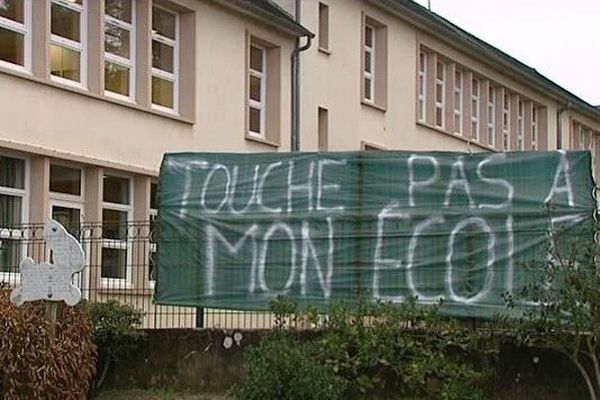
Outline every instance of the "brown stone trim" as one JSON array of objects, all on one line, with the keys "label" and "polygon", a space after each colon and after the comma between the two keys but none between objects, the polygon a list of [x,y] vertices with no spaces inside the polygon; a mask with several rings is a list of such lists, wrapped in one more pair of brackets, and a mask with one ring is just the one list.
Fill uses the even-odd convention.
[{"label": "brown stone trim", "polygon": [[[149,288],[149,270],[148,265],[150,249],[150,244],[148,239],[141,238],[133,240],[131,249],[132,253],[132,265],[135,266],[132,270],[132,277],[131,281],[134,288]],[[133,181],[133,221],[148,221],[150,209],[150,189],[151,177],[137,175],[132,177]]]},{"label": "brown stone trim", "polygon": [[45,222],[48,216],[47,212],[49,199],[49,187],[50,165],[49,158],[42,156],[35,156],[30,158],[30,181],[29,190],[30,194],[29,199],[29,220],[28,222],[37,224]]},{"label": "brown stone trim", "polygon": [[136,17],[136,64],[135,68],[136,72],[135,101],[142,107],[150,109],[151,105],[151,81],[150,77],[151,69],[151,27],[152,9],[151,0],[137,0],[135,9]]},{"label": "brown stone trim", "polygon": [[86,85],[90,93],[97,95],[103,95],[104,91],[104,0],[90,1],[88,0],[86,5],[87,9],[87,13],[85,17],[87,21],[87,42],[83,44],[85,48],[85,52],[87,71],[85,75],[87,78]]},{"label": "brown stone trim", "polygon": [[32,40],[31,57],[32,75],[39,79],[49,79],[49,53],[50,31],[49,27],[50,15],[50,1],[32,1],[32,17],[31,24]]}]

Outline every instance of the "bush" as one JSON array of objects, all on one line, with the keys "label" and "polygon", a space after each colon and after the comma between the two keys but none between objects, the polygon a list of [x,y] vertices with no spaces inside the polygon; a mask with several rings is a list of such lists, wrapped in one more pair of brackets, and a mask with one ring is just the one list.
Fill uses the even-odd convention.
[{"label": "bush", "polygon": [[115,301],[103,303],[84,303],[83,307],[91,320],[93,325],[93,340],[98,349],[98,370],[99,374],[96,378],[94,387],[98,388],[102,385],[111,364],[124,359],[134,352],[139,346],[145,334],[140,329],[142,321],[142,313],[127,305],[121,304]]},{"label": "bush", "polygon": [[0,290],[0,392],[5,399],[81,399],[86,398],[95,370],[96,349],[92,339],[92,324],[83,312],[78,308],[65,306],[56,326],[56,337],[50,341],[48,335],[49,325],[45,318],[45,303],[40,301],[29,303],[21,307],[16,307],[10,303],[8,287],[2,286]]}]

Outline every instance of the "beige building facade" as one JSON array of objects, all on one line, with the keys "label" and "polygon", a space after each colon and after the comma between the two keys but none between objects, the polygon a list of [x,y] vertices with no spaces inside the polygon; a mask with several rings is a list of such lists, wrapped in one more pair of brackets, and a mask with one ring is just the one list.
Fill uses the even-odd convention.
[{"label": "beige building facade", "polygon": [[[294,95],[298,95],[299,151],[369,150],[373,149],[479,151],[589,149],[595,153],[600,150],[600,111],[524,65],[408,0],[39,0],[0,0],[0,280],[17,282],[19,259],[28,252],[17,243],[31,239],[21,225],[41,223],[50,215],[69,225],[98,224],[102,229],[89,228],[87,235],[99,235],[87,248],[90,266],[87,278],[103,298],[118,296],[129,303],[152,293],[152,246],[148,232],[144,240],[128,240],[121,227],[133,221],[149,221],[155,214],[156,179],[163,153],[181,151],[258,152],[292,150]],[[298,92],[293,93],[293,60],[299,59]],[[195,313],[179,325],[194,324]]]}]

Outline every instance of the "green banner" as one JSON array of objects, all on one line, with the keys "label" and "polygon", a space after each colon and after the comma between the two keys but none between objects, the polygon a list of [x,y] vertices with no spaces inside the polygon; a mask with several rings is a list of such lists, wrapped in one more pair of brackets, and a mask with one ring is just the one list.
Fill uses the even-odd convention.
[{"label": "green banner", "polygon": [[494,153],[402,152],[376,152],[231,154],[227,153],[188,153],[166,154],[161,167],[159,185],[157,302],[161,304],[255,310],[266,310],[277,295],[287,295],[301,304],[323,308],[336,301],[354,301],[361,297],[398,302],[415,295],[423,304],[443,300],[442,311],[451,315],[487,317],[506,310],[502,294],[515,291],[536,277],[523,271],[524,262],[546,259],[551,228],[579,240],[592,240],[594,202],[590,152],[530,152]]}]

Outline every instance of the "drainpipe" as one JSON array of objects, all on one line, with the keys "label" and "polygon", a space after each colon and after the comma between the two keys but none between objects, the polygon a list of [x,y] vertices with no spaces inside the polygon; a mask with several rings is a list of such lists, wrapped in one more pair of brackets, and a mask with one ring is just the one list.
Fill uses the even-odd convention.
[{"label": "drainpipe", "polygon": [[[300,46],[300,38],[296,38],[296,45],[292,53],[291,60],[291,111],[291,151],[300,151],[300,55],[299,53],[310,48],[311,44],[311,37],[306,35],[307,39],[306,45]],[[295,18],[296,22],[301,23],[301,0],[295,0]]]}]

